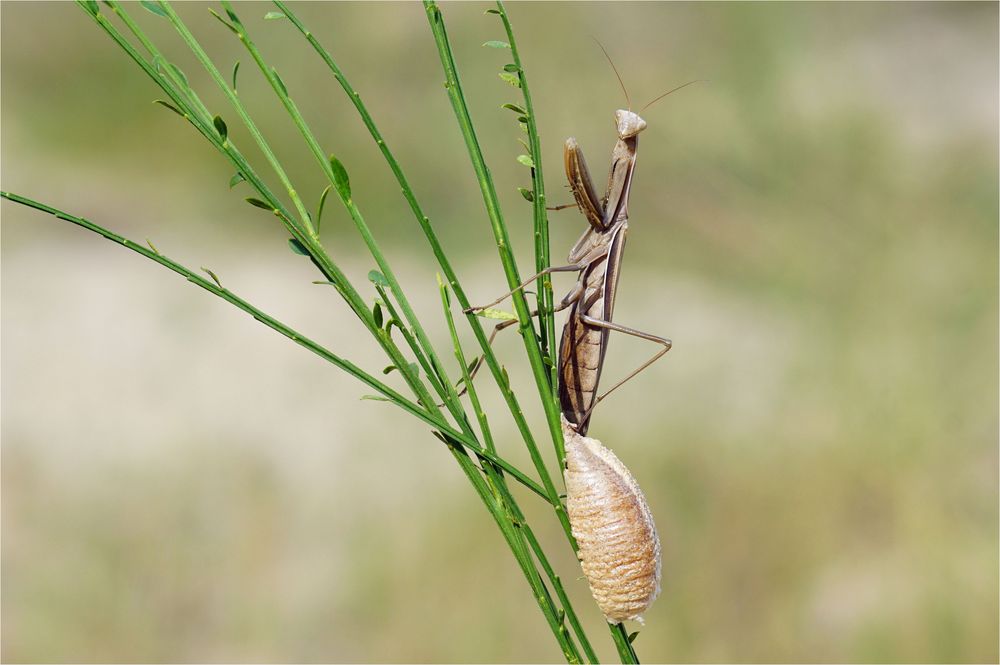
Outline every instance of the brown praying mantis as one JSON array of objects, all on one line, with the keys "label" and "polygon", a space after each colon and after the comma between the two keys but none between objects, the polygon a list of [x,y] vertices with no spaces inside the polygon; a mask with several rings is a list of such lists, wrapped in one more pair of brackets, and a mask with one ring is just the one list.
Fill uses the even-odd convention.
[{"label": "brown praying mantis", "polygon": [[[562,335],[559,352],[559,395],[563,414],[579,435],[586,435],[593,409],[600,401],[652,364],[672,348],[671,340],[613,322],[612,318],[629,221],[628,202],[637,156],[638,134],[647,127],[646,121],[633,111],[629,108],[615,111],[615,120],[618,139],[612,152],[610,171],[605,196],[598,197],[581,149],[574,138],[567,138],[564,149],[565,170],[576,204],[590,225],[569,252],[567,265],[549,267],[539,272],[503,296],[485,306],[467,308],[466,313],[491,308],[546,274],[561,272],[579,272],[577,283],[552,311],[570,310]],[[661,348],[649,359],[601,395],[597,393],[611,331],[624,333],[659,344]],[[499,331],[514,324],[518,320],[508,320],[496,326],[490,338],[490,344]],[[667,95],[697,81],[691,81],[660,95],[645,106],[644,110]],[[612,61],[612,65],[628,101],[628,93]],[[481,359],[470,374],[470,381],[481,364]]]}]

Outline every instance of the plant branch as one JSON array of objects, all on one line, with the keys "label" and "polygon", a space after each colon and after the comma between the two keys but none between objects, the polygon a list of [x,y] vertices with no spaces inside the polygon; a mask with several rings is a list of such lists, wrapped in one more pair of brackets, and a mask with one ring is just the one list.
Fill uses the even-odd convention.
[{"label": "plant branch", "polygon": [[498,466],[531,491],[545,499],[547,495],[541,487],[513,465],[492,451],[483,449],[476,441],[457,431],[442,421],[349,361],[338,356],[321,345],[264,312],[227,289],[156,251],[117,234],[93,222],[23,196],[8,192],[0,192],[1,198],[44,212],[93,232],[143,256],[181,275],[194,284],[250,314],[253,318],[350,374],[365,384],[382,394],[385,398],[452,439]]},{"label": "plant branch", "polygon": [[[304,37],[328,67],[354,106],[394,175],[408,204],[423,232],[447,281],[463,310],[471,306],[458,278],[440,243],[428,217],[424,213],[399,164],[359,95],[331,55],[289,6],[281,0],[274,0],[274,3]],[[470,312],[466,317],[483,352],[485,361],[501,392],[528,450],[534,452],[532,459],[544,485],[552,488],[549,501],[557,512],[564,512],[558,493],[551,481],[546,468],[537,452],[537,447],[515,394],[509,388],[506,373],[493,352],[479,318]],[[560,514],[560,519],[569,534],[568,521]]]},{"label": "plant branch", "polygon": [[[440,9],[434,1],[426,0],[424,4],[446,76],[446,87],[479,182],[486,210],[490,219],[500,258],[509,285],[514,290],[512,298],[520,322],[519,326],[556,450],[562,440],[559,411],[549,383],[549,375],[543,359],[527,303],[522,291],[514,288],[521,282],[510,247],[509,236],[500,209],[494,185],[480,147],[462,91]],[[568,518],[561,502],[554,507],[567,535],[572,541],[572,536]],[[537,448],[529,447],[529,452],[536,467],[545,467]],[[546,483],[547,473],[542,479],[547,491],[555,495],[555,489],[550,480]],[[509,392],[509,386],[505,381],[500,389]]]},{"label": "plant branch", "polygon": [[[536,271],[540,272],[551,265],[548,219],[543,174],[541,144],[526,72],[523,67],[512,27],[502,0],[497,0],[497,11],[503,23],[523,96],[527,130],[531,155],[534,165],[531,169],[535,245]],[[538,281],[538,311],[541,349],[549,361],[550,374],[549,383],[553,393],[553,400],[557,399],[557,371],[555,359],[557,353],[554,317],[552,284],[550,274],[545,274]],[[562,437],[555,441],[560,470],[565,464],[565,455]]]}]

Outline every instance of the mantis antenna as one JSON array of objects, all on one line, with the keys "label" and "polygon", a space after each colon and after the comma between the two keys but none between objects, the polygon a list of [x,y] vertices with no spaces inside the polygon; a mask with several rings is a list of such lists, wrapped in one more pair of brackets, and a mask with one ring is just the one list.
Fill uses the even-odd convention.
[{"label": "mantis antenna", "polygon": [[704,80],[693,80],[672,89],[662,94],[654,99],[650,102],[645,105],[640,111],[640,113],[662,99],[670,94],[690,85],[699,82],[707,82]]},{"label": "mantis antenna", "polygon": [[630,98],[625,85],[612,59],[603,45],[596,37],[592,37],[601,49],[616,75],[623,91],[628,105],[628,110],[631,110],[631,105]]}]

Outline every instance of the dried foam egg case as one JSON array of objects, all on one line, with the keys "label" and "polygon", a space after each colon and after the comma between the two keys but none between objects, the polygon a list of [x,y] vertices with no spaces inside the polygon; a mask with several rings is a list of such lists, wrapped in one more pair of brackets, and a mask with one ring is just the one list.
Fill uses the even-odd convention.
[{"label": "dried foam egg case", "polygon": [[661,547],[652,516],[644,496],[631,473],[614,454],[597,440],[578,434],[569,422],[562,418],[567,466],[565,473],[568,514],[573,534],[579,546],[578,555],[593,596],[604,616],[611,624],[633,619],[642,622],[642,615],[660,593],[661,567]]}]

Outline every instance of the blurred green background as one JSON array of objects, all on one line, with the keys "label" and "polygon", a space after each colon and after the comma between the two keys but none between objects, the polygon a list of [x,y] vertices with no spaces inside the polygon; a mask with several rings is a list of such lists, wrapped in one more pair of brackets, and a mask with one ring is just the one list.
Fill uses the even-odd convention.
[{"label": "blurred green background", "polygon": [[[690,79],[707,79],[648,109],[631,205],[632,227],[616,320],[673,338],[675,350],[601,406],[591,431],[631,466],[648,496],[664,542],[664,589],[635,645],[646,661],[998,661],[998,47],[996,3],[693,4],[517,3],[509,6],[537,107],[550,200],[565,203],[560,143],[573,134],[602,179],[621,91],[591,34],[608,46],[637,105]],[[423,426],[387,404],[358,400],[365,387],[161,268],[77,228],[5,202],[3,213],[2,530],[2,659],[12,661],[553,661],[561,656],[500,536],[447,453]],[[149,102],[162,95],[80,9],[69,3],[2,3],[2,186],[101,222],[193,266],[210,266],[234,290],[376,373],[386,362],[332,291],[310,285],[312,267],[289,251],[275,218],[242,202],[246,185],[227,190],[231,168],[177,116]],[[444,89],[434,44],[419,4],[306,4],[298,9],[364,96],[475,300],[484,302],[505,290],[482,204]],[[324,143],[350,170],[354,195],[443,351],[448,349],[429,251],[394,181],[343,94],[287,22],[262,22],[267,4],[244,4],[240,14]],[[498,106],[519,96],[496,77],[506,54],[479,45],[504,35],[485,4],[443,6],[463,80],[526,275],[531,272],[530,210],[515,190],[528,183],[513,115]],[[323,181],[294,130],[233,37],[196,2],[177,7],[224,71],[241,58],[240,90],[313,206]],[[554,520],[531,496],[524,500],[604,659],[615,653]],[[246,134],[167,23],[134,5],[133,12],[247,148]],[[373,265],[340,207],[330,206],[324,226],[325,243],[359,285]],[[512,424],[486,376],[481,381],[503,454],[528,465]],[[608,374],[619,377],[653,351],[641,341],[617,337],[608,356]],[[517,389],[534,394],[522,347],[513,333],[497,345]],[[553,256],[561,258],[583,227],[578,212],[552,213]]]}]

